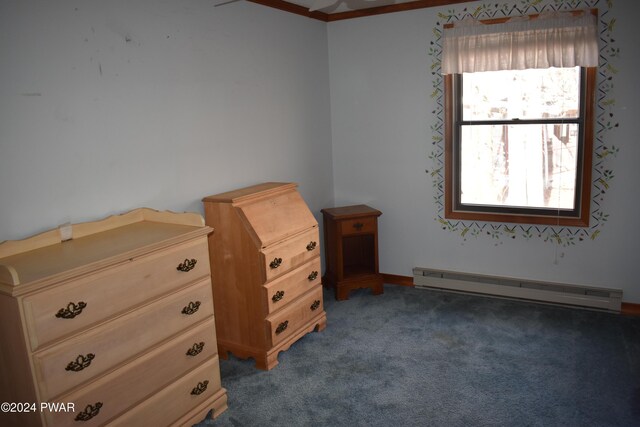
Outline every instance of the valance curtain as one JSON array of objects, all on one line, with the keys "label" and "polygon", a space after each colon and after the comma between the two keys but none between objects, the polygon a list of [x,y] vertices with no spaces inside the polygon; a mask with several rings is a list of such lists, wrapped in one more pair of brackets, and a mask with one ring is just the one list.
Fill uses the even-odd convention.
[{"label": "valance curtain", "polygon": [[597,17],[588,10],[580,13],[570,12],[559,12],[543,13],[535,17],[515,17],[504,23],[486,24],[472,18],[467,18],[444,30],[441,70],[443,75],[470,72],[559,67],[593,67],[598,65],[598,40]]}]

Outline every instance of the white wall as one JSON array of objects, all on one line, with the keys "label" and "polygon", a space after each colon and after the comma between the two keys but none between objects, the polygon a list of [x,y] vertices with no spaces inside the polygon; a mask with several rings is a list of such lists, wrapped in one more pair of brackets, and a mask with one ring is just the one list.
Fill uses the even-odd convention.
[{"label": "white wall", "polygon": [[201,211],[201,197],[266,180],[296,181],[317,218],[322,207],[366,202],[383,211],[380,221],[380,260],[382,272],[409,276],[415,266],[622,288],[627,302],[640,303],[640,287],[634,266],[640,265],[637,186],[640,182],[639,105],[635,72],[639,67],[638,28],[634,20],[640,13],[638,2],[614,2],[617,44],[621,52],[616,64],[615,116],[621,127],[611,133],[612,142],[622,150],[612,164],[616,177],[602,204],[610,216],[599,237],[563,249],[537,239],[496,241],[485,235],[463,241],[459,235],[442,230],[437,222],[432,181],[429,175],[434,103],[432,97],[429,46],[441,7],[337,22],[327,24],[244,1],[216,8],[211,0],[141,0],[131,1],[77,0],[0,0],[0,240],[23,238],[63,223],[97,219],[141,206],[179,211]]},{"label": "white wall", "polygon": [[0,0],[0,240],[23,238],[64,223],[98,219],[142,206],[163,210],[202,212],[201,197],[264,181],[291,181],[300,183],[300,191],[319,220],[319,210],[333,202],[326,24],[244,1],[216,8],[212,0],[138,0],[134,1],[76,0]]},{"label": "white wall", "polygon": [[365,203],[380,209],[380,270],[386,273],[411,276],[413,267],[424,267],[616,288],[624,290],[624,301],[640,303],[640,282],[635,269],[640,264],[639,201],[637,188],[640,183],[640,147],[637,136],[640,132],[640,107],[637,81],[640,53],[637,41],[640,34],[635,18],[640,14],[639,2],[615,2],[611,11],[617,19],[615,37],[621,56],[615,59],[615,119],[621,126],[608,134],[611,140],[606,143],[620,147],[620,153],[610,164],[616,175],[601,203],[609,218],[596,239],[577,242],[575,246],[563,247],[538,239],[494,239],[486,235],[462,239],[459,234],[443,230],[438,222],[431,177],[424,171],[434,166],[429,156],[433,134],[430,127],[436,123],[431,71],[432,58],[428,54],[439,12],[466,7],[473,11],[475,4],[456,5],[445,8],[433,8],[329,23],[329,62],[330,66],[332,135],[336,205]]}]

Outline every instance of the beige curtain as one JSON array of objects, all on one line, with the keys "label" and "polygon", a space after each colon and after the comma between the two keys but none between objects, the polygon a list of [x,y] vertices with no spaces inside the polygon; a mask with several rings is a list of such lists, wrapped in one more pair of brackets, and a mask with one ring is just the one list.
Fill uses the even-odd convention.
[{"label": "beige curtain", "polygon": [[515,17],[504,23],[486,24],[471,18],[464,19],[450,28],[444,28],[441,74],[450,74],[471,72],[558,67],[593,67],[598,65],[598,40],[597,17],[589,11],[578,12],[554,12],[541,14],[536,17]]}]

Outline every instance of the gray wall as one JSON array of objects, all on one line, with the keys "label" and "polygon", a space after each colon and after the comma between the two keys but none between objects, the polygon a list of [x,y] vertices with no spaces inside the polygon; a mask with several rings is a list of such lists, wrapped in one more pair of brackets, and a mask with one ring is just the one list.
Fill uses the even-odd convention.
[{"label": "gray wall", "polygon": [[621,126],[611,133],[611,142],[621,150],[611,164],[616,176],[602,204],[609,219],[598,238],[562,248],[540,239],[496,239],[483,235],[465,240],[438,224],[432,181],[429,175],[434,103],[428,47],[440,12],[475,4],[403,12],[327,24],[247,2],[239,2],[215,9],[211,0],[70,1],[0,0],[0,240],[23,238],[66,222],[92,220],[138,207],[202,212],[201,197],[266,180],[296,181],[317,218],[322,207],[365,202],[383,211],[380,221],[380,263],[382,272],[410,276],[413,266],[428,267],[624,289],[625,301],[640,303],[640,287],[633,267],[640,264],[640,235],[637,224],[640,147],[639,95],[635,72],[640,65],[636,18],[640,13],[639,2],[614,1],[617,44],[621,52],[616,64],[614,116]]},{"label": "gray wall", "polygon": [[216,8],[212,0],[61,1],[0,0],[0,240],[20,239],[65,223],[98,219],[142,206],[163,210],[202,212],[201,197],[264,181],[291,181],[299,183],[301,193],[319,219],[319,210],[333,202],[326,23],[243,1]]},{"label": "gray wall", "polygon": [[[433,162],[428,157],[432,149],[432,125],[436,124],[431,71],[432,59],[428,54],[440,13],[466,7],[470,11],[482,2],[376,16],[329,24],[329,50],[334,181],[336,204],[367,203],[381,210],[380,225],[380,269],[386,273],[410,276],[415,266],[623,289],[625,301],[640,303],[640,285],[635,268],[640,264],[640,236],[637,219],[640,203],[638,196],[640,148],[637,136],[640,132],[637,74],[640,55],[637,41],[640,34],[635,18],[640,14],[639,2],[613,1],[614,6],[605,18],[616,17],[615,39],[621,55],[614,60],[617,71],[614,80],[614,118],[621,126],[609,133],[607,143],[620,147],[620,153],[608,164],[616,174],[610,189],[600,202],[603,211],[610,215],[596,240],[577,241],[575,245],[564,247],[536,237],[529,239],[493,238],[485,233],[465,240],[460,235],[443,229],[437,218],[433,180],[424,170],[433,169]],[[606,2],[600,2],[601,14],[606,10]]]}]

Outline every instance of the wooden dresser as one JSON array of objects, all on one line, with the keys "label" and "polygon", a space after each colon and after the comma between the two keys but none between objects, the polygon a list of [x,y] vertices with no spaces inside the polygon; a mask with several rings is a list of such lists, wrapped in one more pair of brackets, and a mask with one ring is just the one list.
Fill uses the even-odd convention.
[{"label": "wooden dresser", "polygon": [[209,237],[209,244],[219,355],[225,359],[230,351],[240,358],[254,357],[257,368],[271,370],[278,362],[278,354],[309,332],[323,330],[326,325],[320,273],[321,269],[318,224],[293,183],[265,183],[204,198],[206,224],[215,228],[216,234]]},{"label": "wooden dresser", "polygon": [[[227,408],[227,397],[220,380],[208,257],[207,237],[212,231],[198,214],[180,214],[140,209],[94,222],[66,226],[20,241],[8,241],[0,244],[0,402],[16,402],[15,411],[0,413],[0,425],[14,426],[189,425],[201,421],[212,408],[215,417]],[[69,411],[53,410],[56,403]]]}]

